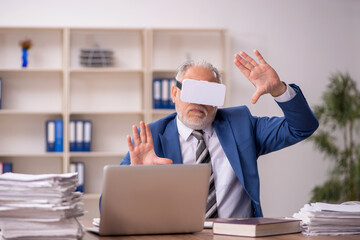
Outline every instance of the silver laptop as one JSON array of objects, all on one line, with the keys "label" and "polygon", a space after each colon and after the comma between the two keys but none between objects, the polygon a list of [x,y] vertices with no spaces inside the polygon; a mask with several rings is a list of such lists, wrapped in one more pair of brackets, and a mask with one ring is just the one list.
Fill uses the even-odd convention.
[{"label": "silver laptop", "polygon": [[103,193],[102,197],[99,235],[127,235],[150,234],[187,233],[203,231],[206,205],[209,183],[210,169],[210,165],[206,164],[190,165],[174,164],[170,165],[115,166],[111,165],[104,167]]}]

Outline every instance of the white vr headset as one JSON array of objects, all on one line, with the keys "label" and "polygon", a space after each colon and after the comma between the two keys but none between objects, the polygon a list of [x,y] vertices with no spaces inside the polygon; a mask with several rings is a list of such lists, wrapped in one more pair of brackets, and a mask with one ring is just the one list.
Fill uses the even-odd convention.
[{"label": "white vr headset", "polygon": [[214,106],[219,107],[224,105],[226,86],[223,84],[211,82],[200,80],[184,79],[182,83],[180,81],[176,81],[176,85],[181,91],[181,101],[185,102],[197,104]]}]

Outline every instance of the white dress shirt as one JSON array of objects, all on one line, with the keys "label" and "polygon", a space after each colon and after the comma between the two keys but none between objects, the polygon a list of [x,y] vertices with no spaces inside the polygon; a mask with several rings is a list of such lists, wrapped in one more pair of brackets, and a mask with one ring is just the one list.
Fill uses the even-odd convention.
[{"label": "white dress shirt", "polygon": [[[233,169],[230,164],[220,143],[212,125],[208,125],[204,130],[204,140],[209,151],[211,159],[212,169],[213,169],[219,218],[252,217],[253,215],[252,211],[251,200],[238,180]],[[183,164],[195,164],[196,160],[196,148],[198,140],[192,134],[193,129],[186,127],[177,117],[177,125]],[[287,91],[279,97],[273,98],[279,102],[283,102],[291,100],[297,93],[287,84]]]}]

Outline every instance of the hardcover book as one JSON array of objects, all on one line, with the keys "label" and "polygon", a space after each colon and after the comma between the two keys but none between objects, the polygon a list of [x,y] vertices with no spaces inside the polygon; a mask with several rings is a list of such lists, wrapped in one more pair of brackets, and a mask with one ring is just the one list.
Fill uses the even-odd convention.
[{"label": "hardcover book", "polygon": [[216,234],[253,237],[260,237],[265,236],[285,234],[296,233],[301,231],[300,220],[293,219],[275,218],[248,218],[244,219],[239,219],[219,220],[214,222],[213,227],[213,233]]}]

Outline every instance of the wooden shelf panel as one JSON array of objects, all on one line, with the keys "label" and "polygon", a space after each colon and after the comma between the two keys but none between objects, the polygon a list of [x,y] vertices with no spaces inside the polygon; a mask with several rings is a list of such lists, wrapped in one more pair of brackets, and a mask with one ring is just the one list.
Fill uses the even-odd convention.
[{"label": "wooden shelf panel", "polygon": [[57,28],[52,29],[48,28],[40,29],[42,28],[15,28],[11,29],[7,28],[0,28],[0,51],[1,55],[0,62],[0,69],[6,69],[21,68],[22,62],[22,51],[19,43],[27,39],[31,39],[33,46],[28,51],[28,69],[62,69],[63,47],[63,29]]},{"label": "wooden shelf panel", "polygon": [[153,69],[165,70],[170,69],[176,70],[181,63],[189,59],[196,60],[205,60],[212,63],[216,67],[221,69],[224,68],[222,60],[224,56],[223,52],[224,36],[222,31],[214,30],[204,30],[200,31],[199,29],[181,29],[176,31],[162,29],[153,31],[153,42],[152,47],[154,53],[151,60]]},{"label": "wooden shelf panel", "polygon": [[54,173],[58,174],[63,172],[62,164],[63,160],[63,153],[56,154],[52,154],[42,153],[44,154],[36,153],[0,153],[0,161],[12,163],[12,168],[13,172],[17,173],[30,174],[43,174]]},{"label": "wooden shelf panel", "polygon": [[46,116],[52,115],[56,115],[58,116],[63,114],[62,112],[56,111],[40,111],[26,110],[22,110],[4,109],[0,109],[0,115],[35,115],[33,116],[40,115],[48,115]]},{"label": "wooden shelf panel", "polygon": [[89,68],[74,68],[69,70],[71,74],[72,73],[144,73],[145,70],[143,69],[130,69],[114,68],[108,67],[100,68],[93,68],[87,67]]},{"label": "wooden shelf panel", "polygon": [[136,111],[89,111],[83,110],[85,111],[75,111],[68,113],[72,116],[81,115],[142,115],[144,114],[144,110]]},{"label": "wooden shelf panel", "polygon": [[120,152],[69,152],[69,157],[84,158],[99,158],[99,157],[103,158],[107,158],[116,157],[121,158],[125,156],[127,154],[123,152],[122,153]]},{"label": "wooden shelf panel", "polygon": [[63,152],[46,152],[42,153],[24,152],[0,152],[0,157],[5,157],[24,158],[62,158],[64,154]]},{"label": "wooden shelf panel", "polygon": [[108,112],[140,112],[143,108],[143,87],[144,83],[142,74],[136,73],[108,73],[104,74],[96,72],[98,73],[78,73],[71,75],[70,84],[70,100],[69,104],[70,108],[70,112],[77,112],[81,111],[94,112],[99,112],[103,111]]},{"label": "wooden shelf panel", "polygon": [[70,29],[70,64],[71,68],[81,68],[79,57],[82,48],[92,48],[96,45],[102,49],[111,49],[113,52],[113,67],[117,68],[132,69],[141,69],[144,65],[143,56],[144,30],[123,30],[91,29]]},{"label": "wooden shelf panel", "polygon": [[0,73],[8,72],[13,73],[62,73],[63,71],[63,69],[57,68],[49,69],[51,68],[0,68]]},{"label": "wooden shelf panel", "polygon": [[15,112],[62,112],[63,98],[63,74],[59,71],[40,71],[26,70],[24,71],[10,71],[0,72],[0,76],[2,79],[2,109],[12,110]]}]

